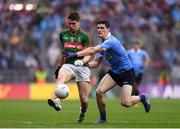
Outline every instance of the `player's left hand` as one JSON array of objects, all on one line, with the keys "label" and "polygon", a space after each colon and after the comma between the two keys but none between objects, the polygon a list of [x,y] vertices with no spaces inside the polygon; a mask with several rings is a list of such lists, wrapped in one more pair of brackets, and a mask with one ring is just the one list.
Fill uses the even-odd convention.
[{"label": "player's left hand", "polygon": [[64,52],[63,54],[68,58],[72,58],[77,57],[77,53],[75,52]]},{"label": "player's left hand", "polygon": [[84,64],[83,60],[76,60],[74,63],[74,65],[79,66],[77,67],[82,66],[84,65]]}]

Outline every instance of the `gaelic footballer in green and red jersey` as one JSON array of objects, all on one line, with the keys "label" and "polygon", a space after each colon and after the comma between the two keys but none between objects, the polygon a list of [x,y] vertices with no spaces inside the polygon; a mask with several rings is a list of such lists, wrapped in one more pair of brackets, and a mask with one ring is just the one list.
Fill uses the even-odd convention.
[{"label": "gaelic footballer in green and red jersey", "polygon": [[[72,34],[70,30],[69,29],[64,31],[63,31],[59,34],[60,40],[62,44],[62,46],[64,50],[64,52],[68,52],[69,51],[73,52],[77,52],[82,50],[88,47],[89,45],[90,47],[90,40],[88,34],[87,34],[79,29],[78,30],[76,34]],[[64,63],[73,64],[74,64],[74,61],[79,59],[81,60],[84,58],[82,57],[79,57],[75,58],[65,58]]]}]

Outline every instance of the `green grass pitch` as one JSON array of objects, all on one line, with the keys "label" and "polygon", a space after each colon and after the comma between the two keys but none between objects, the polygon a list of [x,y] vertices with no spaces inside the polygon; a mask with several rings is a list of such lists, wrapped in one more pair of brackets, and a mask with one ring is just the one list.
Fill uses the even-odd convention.
[{"label": "green grass pitch", "polygon": [[63,101],[63,109],[59,112],[54,111],[51,107],[48,106],[46,101],[10,101],[0,100],[0,128],[176,128],[180,128],[180,100],[176,99],[172,100],[173,99],[151,99],[152,109],[150,113],[145,113],[143,106],[141,104],[137,107],[125,108],[121,106],[118,99],[112,100],[106,100],[107,106],[106,105],[107,113],[108,123],[104,124],[95,124],[94,122],[99,118],[99,114],[97,108],[96,101],[91,99],[90,101],[88,110],[84,122],[80,124],[77,123],[76,120],[79,113],[79,107],[80,103],[78,100],[74,101],[67,100]]}]

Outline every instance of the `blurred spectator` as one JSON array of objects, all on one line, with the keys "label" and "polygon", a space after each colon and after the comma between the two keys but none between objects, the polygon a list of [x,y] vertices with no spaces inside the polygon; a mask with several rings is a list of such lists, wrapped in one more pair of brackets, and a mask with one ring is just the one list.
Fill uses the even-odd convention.
[{"label": "blurred spectator", "polygon": [[171,73],[171,79],[174,85],[175,84],[180,84],[180,55],[178,55],[177,60],[176,58],[174,65],[173,63],[172,69],[170,75]]},{"label": "blurred spectator", "polygon": [[38,67],[38,63],[36,59],[32,53],[29,53],[27,56],[26,60],[25,58],[25,66],[28,68],[36,69]]},{"label": "blurred spectator", "polygon": [[36,69],[35,74],[35,82],[40,83],[45,83],[47,79],[47,74],[45,70],[40,66]]},{"label": "blurred spectator", "polygon": [[162,86],[164,89],[169,83],[170,85],[170,79],[168,70],[167,65],[165,65],[161,67],[160,75],[159,76],[159,86]]},{"label": "blurred spectator", "polygon": [[63,53],[59,51],[61,50],[57,45],[57,43],[53,42],[50,46],[47,51],[47,55],[50,67],[52,68],[56,66],[59,59],[61,59],[60,55],[61,56],[60,54]]},{"label": "blurred spectator", "polygon": [[171,12],[173,14],[171,14],[173,18],[176,22],[180,21],[180,3],[177,2],[173,7],[173,8]]},{"label": "blurred spectator", "polygon": [[19,27],[14,27],[12,33],[12,35],[10,37],[10,42],[13,50],[18,48],[18,46],[21,42],[20,32]]}]

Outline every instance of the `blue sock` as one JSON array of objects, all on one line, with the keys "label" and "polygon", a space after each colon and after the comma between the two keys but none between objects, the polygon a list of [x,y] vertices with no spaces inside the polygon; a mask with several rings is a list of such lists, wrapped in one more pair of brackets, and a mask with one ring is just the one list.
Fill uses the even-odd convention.
[{"label": "blue sock", "polygon": [[104,111],[100,111],[100,117],[102,120],[106,120],[106,112]]},{"label": "blue sock", "polygon": [[140,95],[140,101],[142,102],[144,99],[144,95]]}]

